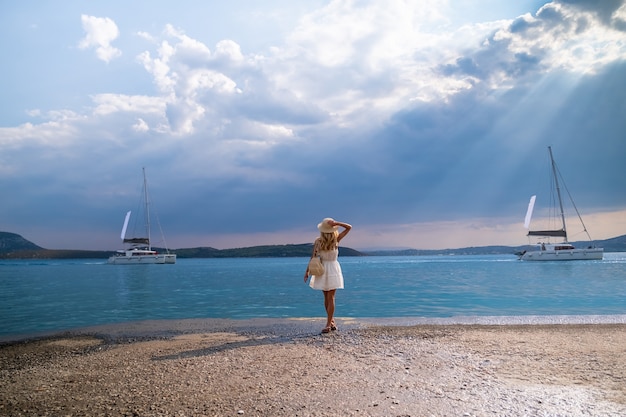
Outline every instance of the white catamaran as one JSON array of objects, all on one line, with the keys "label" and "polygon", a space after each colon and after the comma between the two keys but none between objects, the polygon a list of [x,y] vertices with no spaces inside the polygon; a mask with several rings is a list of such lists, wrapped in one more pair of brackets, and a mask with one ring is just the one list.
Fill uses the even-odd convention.
[{"label": "white catamaran", "polygon": [[[529,230],[527,235],[548,238],[553,237],[562,239],[561,243],[539,242],[535,248],[519,253],[519,259],[526,261],[551,261],[574,260],[603,260],[603,248],[597,248],[592,244],[585,248],[576,248],[568,241],[565,218],[561,193],[558,180],[559,174],[553,156],[551,147],[548,147],[551,163],[553,185],[556,189],[560,212],[560,216],[561,228],[550,230]],[[526,214],[524,228],[529,229],[530,222],[536,198],[534,194],[530,200]],[[570,194],[570,200],[576,212],[584,230],[591,242],[591,238],[578,211]]]},{"label": "white catamaran", "polygon": [[118,250],[115,255],[111,256],[108,260],[109,264],[123,265],[134,264],[175,264],[177,255],[169,253],[166,248],[167,253],[161,254],[151,248],[151,233],[149,203],[150,203],[145,172],[145,167],[143,170],[143,209],[145,213],[145,237],[140,237],[126,238],[126,233],[131,214],[131,210],[127,212],[125,218],[121,234],[121,238],[124,244],[130,245],[126,249]]}]

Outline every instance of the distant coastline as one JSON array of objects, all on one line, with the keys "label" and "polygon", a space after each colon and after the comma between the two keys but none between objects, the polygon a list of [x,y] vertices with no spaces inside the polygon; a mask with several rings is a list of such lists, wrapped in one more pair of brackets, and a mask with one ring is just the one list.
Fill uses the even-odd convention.
[{"label": "distant coastline", "polygon": [[[49,249],[43,248],[17,234],[8,232],[0,232],[0,259],[106,259],[116,251],[100,251],[61,249]],[[257,258],[280,257],[307,257],[311,255],[312,243],[301,244],[267,245],[228,249],[217,249],[209,247],[185,248],[170,250],[171,253],[175,253],[178,258]],[[422,249],[385,250],[360,251],[345,247],[340,247],[340,256],[425,256],[448,255],[497,255],[510,254],[527,249],[529,245],[519,246],[486,246],[436,250]],[[598,246],[603,247],[606,252],[626,252],[626,234],[613,238],[593,242]],[[574,245],[583,246],[589,242],[574,242]],[[164,249],[154,248],[161,253]]]}]

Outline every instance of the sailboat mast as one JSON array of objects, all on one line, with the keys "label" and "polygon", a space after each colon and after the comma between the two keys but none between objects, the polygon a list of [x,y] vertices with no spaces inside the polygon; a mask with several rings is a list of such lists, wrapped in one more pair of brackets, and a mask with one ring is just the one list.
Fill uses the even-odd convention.
[{"label": "sailboat mast", "polygon": [[151,237],[150,222],[149,199],[145,169],[143,166],[143,179],[144,183],[143,185],[144,191],[145,209],[146,217],[145,215],[146,226],[148,241],[148,249],[151,250]]},{"label": "sailboat mast", "polygon": [[559,201],[560,211],[562,223],[562,229],[565,235],[565,242],[568,242],[567,238],[566,227],[564,212],[558,178],[556,166],[553,156],[551,146],[548,146],[549,153],[551,161],[551,165],[553,173],[557,195]]}]

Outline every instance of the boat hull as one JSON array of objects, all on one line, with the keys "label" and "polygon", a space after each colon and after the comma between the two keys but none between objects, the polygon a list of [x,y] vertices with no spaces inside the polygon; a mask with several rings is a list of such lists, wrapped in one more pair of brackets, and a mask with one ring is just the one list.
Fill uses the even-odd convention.
[{"label": "boat hull", "polygon": [[167,254],[163,255],[158,255],[161,256],[164,258],[164,263],[167,264],[175,264],[176,262],[176,255],[174,254]]},{"label": "boat hull", "polygon": [[603,260],[603,248],[588,248],[586,249],[577,249],[555,250],[532,250],[526,251],[520,256],[520,260],[527,261],[556,261],[579,260]]},{"label": "boat hull", "polygon": [[156,254],[154,255],[139,255],[127,256],[123,255],[115,256],[111,256],[106,263],[116,265],[123,265],[146,264],[176,264],[176,254]]}]

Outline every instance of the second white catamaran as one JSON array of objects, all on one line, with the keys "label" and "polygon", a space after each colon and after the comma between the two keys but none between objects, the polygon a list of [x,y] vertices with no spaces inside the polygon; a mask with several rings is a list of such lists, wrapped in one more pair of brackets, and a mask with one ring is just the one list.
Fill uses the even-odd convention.
[{"label": "second white catamaran", "polygon": [[[548,230],[529,230],[527,236],[533,236],[549,238],[551,237],[563,239],[560,243],[542,242],[537,243],[537,246],[530,250],[524,251],[519,254],[519,259],[526,261],[551,261],[574,260],[599,260],[603,259],[603,248],[598,248],[591,243],[586,248],[575,248],[568,240],[565,217],[560,187],[558,179],[559,177],[557,168],[553,156],[551,147],[548,147],[551,165],[553,184],[556,189],[560,213],[560,220],[561,228]],[[527,210],[524,227],[529,229],[531,219],[536,197],[534,194],[530,200]],[[591,239],[582,219],[570,195],[572,203],[585,232],[590,241]]]}]

